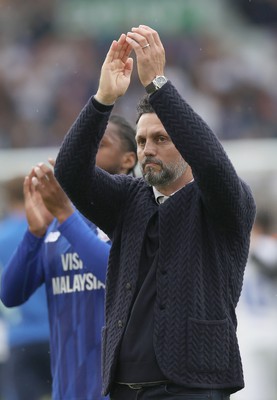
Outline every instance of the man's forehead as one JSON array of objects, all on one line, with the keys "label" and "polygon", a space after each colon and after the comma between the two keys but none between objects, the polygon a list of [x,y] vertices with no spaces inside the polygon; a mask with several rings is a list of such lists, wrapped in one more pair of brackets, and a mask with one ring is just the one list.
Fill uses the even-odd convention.
[{"label": "man's forehead", "polygon": [[136,138],[141,137],[149,136],[150,137],[154,137],[160,135],[169,136],[164,127],[162,124],[157,122],[157,123],[145,125],[143,125],[139,127],[137,127],[136,136]]}]

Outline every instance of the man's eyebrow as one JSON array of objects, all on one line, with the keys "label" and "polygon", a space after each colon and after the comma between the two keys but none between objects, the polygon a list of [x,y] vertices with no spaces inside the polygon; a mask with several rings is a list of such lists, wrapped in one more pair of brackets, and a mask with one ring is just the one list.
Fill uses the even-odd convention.
[{"label": "man's eyebrow", "polygon": [[136,141],[137,140],[141,138],[144,138],[146,136],[141,133],[137,133],[135,137]]},{"label": "man's eyebrow", "polygon": [[[170,136],[163,130],[156,130],[158,131],[154,131],[150,133],[149,134],[150,137],[163,135],[166,136]],[[137,133],[136,135],[136,139],[138,137],[142,137],[146,136],[142,133]]]}]

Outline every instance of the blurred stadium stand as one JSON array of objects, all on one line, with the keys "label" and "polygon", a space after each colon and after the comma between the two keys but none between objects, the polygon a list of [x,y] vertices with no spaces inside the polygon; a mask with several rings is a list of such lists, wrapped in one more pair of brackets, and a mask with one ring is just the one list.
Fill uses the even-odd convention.
[{"label": "blurred stadium stand", "polygon": [[[7,151],[1,154],[1,167],[4,159],[10,161],[14,158],[8,152],[16,149],[14,161],[2,167],[1,180],[15,168],[19,169],[32,160],[41,162],[43,149],[59,147],[66,132],[89,97],[96,90],[100,68],[111,40],[138,23],[149,24],[158,30],[165,45],[167,57],[166,73],[176,85],[181,93],[209,124],[221,140],[239,152],[233,156],[244,169],[251,169],[257,177],[257,182],[262,182],[262,192],[264,195],[264,181],[271,182],[272,170],[272,153],[277,137],[277,68],[276,24],[266,22],[266,15],[273,20],[277,8],[275,0],[210,0],[207,8],[207,0],[175,0],[171,2],[164,0],[141,1],[119,0],[42,0],[35,2],[28,0],[0,1],[0,148]],[[126,95],[117,102],[114,111],[134,122],[136,115],[136,104],[143,90],[137,79],[133,79]],[[277,203],[271,193],[275,191],[269,182],[270,192],[266,199],[271,205]],[[260,172],[269,169],[271,173],[265,176]],[[26,149],[26,158],[18,151]],[[28,151],[31,147],[32,158]],[[259,199],[266,196],[257,195]]]},{"label": "blurred stadium stand", "polygon": [[[89,96],[96,90],[100,67],[112,39],[141,22],[151,25],[159,31],[166,47],[167,61],[167,74],[195,109],[204,117],[221,139],[277,138],[277,88],[275,84],[277,76],[277,66],[276,30],[270,25],[254,24],[250,17],[246,18],[245,8],[230,0],[209,0],[209,8],[206,0],[175,0],[171,2],[164,0],[141,1],[117,0],[94,1],[82,0],[41,0],[37,2],[16,0],[12,2],[0,2],[0,148],[11,148],[59,146],[64,135]],[[120,112],[131,121],[135,121],[135,106],[143,90],[134,78],[127,94],[116,105],[115,112]],[[248,14],[259,4],[260,9],[271,2],[247,1]]]}]

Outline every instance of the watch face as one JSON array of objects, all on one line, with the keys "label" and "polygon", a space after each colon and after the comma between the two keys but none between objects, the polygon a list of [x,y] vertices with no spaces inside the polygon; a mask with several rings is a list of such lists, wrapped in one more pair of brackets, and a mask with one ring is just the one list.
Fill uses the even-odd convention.
[{"label": "watch face", "polygon": [[163,76],[157,76],[155,80],[155,82],[159,88],[160,87],[163,86],[167,81],[167,79]]},{"label": "watch face", "polygon": [[167,78],[163,76],[156,76],[152,82],[148,85],[147,85],[145,89],[146,89],[147,93],[150,94],[154,93],[155,91],[159,89],[167,82]]}]

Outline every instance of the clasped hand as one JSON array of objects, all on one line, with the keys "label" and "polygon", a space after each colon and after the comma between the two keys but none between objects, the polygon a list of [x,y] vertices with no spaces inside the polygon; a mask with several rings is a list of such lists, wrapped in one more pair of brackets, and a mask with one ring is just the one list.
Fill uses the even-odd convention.
[{"label": "clasped hand", "polygon": [[117,99],[125,94],[129,86],[133,69],[133,58],[130,57],[132,51],[134,51],[136,57],[138,74],[141,84],[145,87],[158,75],[164,75],[165,59],[165,51],[159,36],[157,32],[151,28],[145,25],[139,25],[139,27],[134,27],[126,34],[121,34],[119,39],[113,41],[107,54],[101,69],[99,84],[95,99],[101,103],[107,105],[113,105]]},{"label": "clasped hand", "polygon": [[[25,209],[30,231],[35,235],[40,237],[44,235],[53,218],[57,218],[60,223],[64,222],[74,211],[74,209],[69,199],[62,189],[54,176],[52,168],[44,163],[40,163],[32,168],[28,176],[25,178],[23,187],[25,203]],[[53,167],[54,161],[50,159],[49,161]]]}]

